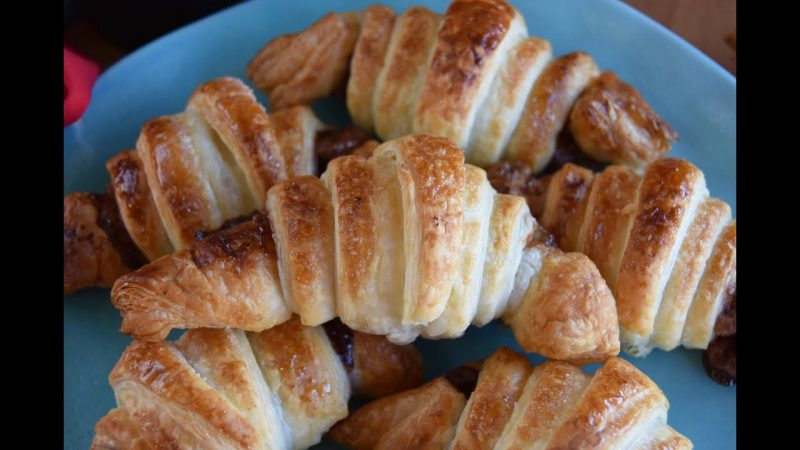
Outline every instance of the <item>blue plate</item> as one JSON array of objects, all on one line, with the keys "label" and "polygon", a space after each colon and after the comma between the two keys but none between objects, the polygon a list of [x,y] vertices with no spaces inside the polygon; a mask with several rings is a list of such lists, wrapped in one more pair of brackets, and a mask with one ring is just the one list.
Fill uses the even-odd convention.
[{"label": "blue plate", "polygon": [[[361,9],[373,1],[318,0],[298,2],[248,3],[233,7],[176,31],[131,54],[103,74],[96,83],[90,105],[82,119],[64,130],[64,192],[81,191],[104,192],[108,176],[103,163],[117,152],[133,147],[142,124],[151,117],[181,112],[195,86],[218,76],[231,75],[245,79],[245,68],[251,57],[272,37],[304,29],[327,12]],[[530,34],[551,40],[556,55],[580,49],[591,53],[601,68],[613,70],[638,89],[656,111],[680,133],[680,140],[670,155],[689,159],[705,172],[711,194],[730,203],[735,211],[736,185],[736,79],[692,46],[646,17],[618,1],[563,1],[554,2],[515,2],[527,21]],[[64,448],[88,449],[95,422],[116,404],[106,377],[130,339],[117,332],[121,317],[110,304],[108,290],[92,289],[64,297]],[[669,423],[703,449],[730,449],[736,446],[736,388],[722,387],[709,380],[702,369],[700,352],[680,349],[670,352],[655,351],[645,359],[627,358],[659,384],[670,400]],[[417,341],[425,357],[426,376],[430,378],[467,361],[486,357],[503,344],[519,350],[510,332],[495,322],[482,329],[471,329],[462,339],[449,341]],[[348,123],[347,111],[340,100],[323,100],[314,107],[323,120],[338,125]],[[382,0],[398,11],[423,2]],[[424,1],[434,12],[444,12],[448,0]],[[325,442],[319,448],[335,448]],[[531,356],[533,363],[542,358]]]}]

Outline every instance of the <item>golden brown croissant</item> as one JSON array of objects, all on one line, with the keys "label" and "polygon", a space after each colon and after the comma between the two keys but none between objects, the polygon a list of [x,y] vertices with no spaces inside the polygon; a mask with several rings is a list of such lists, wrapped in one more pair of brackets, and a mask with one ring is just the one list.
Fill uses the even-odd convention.
[{"label": "golden brown croissant", "polygon": [[604,360],[619,351],[617,321],[613,298],[595,266],[584,255],[563,252],[542,243],[541,232],[523,197],[496,194],[482,169],[464,164],[464,153],[445,138],[410,136],[385,143],[374,149],[369,159],[352,154],[331,161],[322,177],[301,176],[275,185],[268,193],[267,212],[254,214],[245,222],[200,240],[194,247],[160,259],[118,279],[112,290],[112,302],[123,313],[122,331],[139,339],[164,339],[172,328],[227,327],[256,331],[275,326],[297,313],[306,325],[318,325],[336,317],[355,330],[388,336],[393,342],[408,343],[420,335],[431,338],[453,338],[462,335],[470,323],[481,326],[500,316],[509,324],[523,349],[557,359],[584,361]]},{"label": "golden brown croissant", "polygon": [[539,172],[551,161],[560,131],[567,125],[578,146],[595,159],[639,167],[667,152],[678,134],[654,112],[638,92],[611,72],[600,73],[591,56],[579,51],[553,59],[549,41],[529,36],[523,16],[504,0],[454,0],[442,16],[422,7],[413,7],[398,15],[385,6],[371,5],[359,13],[328,14],[303,32],[277,38],[266,45],[249,64],[246,75],[268,95],[272,110],[307,103],[332,92],[340,85],[347,82],[347,105],[356,126],[376,132],[384,141],[408,134],[429,134],[448,138],[465,150],[468,162],[483,166],[505,158],[523,160]]},{"label": "golden brown croissant", "polygon": [[666,424],[669,402],[656,384],[631,364],[620,358],[611,358],[591,376],[569,363],[550,361],[532,368],[526,358],[506,348],[501,348],[483,363],[482,368],[462,367],[421,387],[377,400],[356,411],[332,428],[329,435],[333,440],[355,450],[451,449],[599,449],[622,448],[651,449],[691,449],[692,442]]},{"label": "golden brown croissant", "polygon": [[197,329],[187,331],[176,343],[135,341],[129,345],[109,376],[118,405],[97,423],[92,449],[208,448],[233,449],[304,449],[315,444],[334,423],[347,415],[350,393],[379,397],[417,386],[422,382],[421,357],[413,347],[391,344],[385,338],[352,331],[336,322],[317,327],[305,327],[295,318],[260,334],[230,329]]},{"label": "golden brown croissant", "polygon": [[665,157],[649,164],[642,175],[622,166],[610,166],[598,174],[569,163],[553,174],[537,180],[520,176],[509,184],[504,181],[514,177],[512,164],[504,163],[489,169],[494,185],[504,192],[526,193],[533,213],[544,227],[555,235],[558,245],[565,250],[581,252],[594,261],[614,294],[617,302],[623,350],[634,355],[646,355],[653,347],[670,350],[681,344],[689,348],[706,349],[714,337],[735,335],[736,253],[736,221],[732,219],[730,206],[721,200],[710,197],[702,171],[688,161]]},{"label": "golden brown croissant", "polygon": [[160,256],[191,246],[198,231],[215,229],[228,220],[262,208],[266,200],[267,189],[276,183],[296,175],[315,174],[317,161],[314,151],[315,135],[323,126],[308,107],[291,108],[268,116],[249,88],[237,78],[223,77],[201,85],[195,90],[184,113],[152,119],[143,126],[135,150],[122,152],[108,161],[106,166],[111,176],[110,195],[75,193],[65,196],[64,231],[65,269],[63,290],[67,293],[92,285],[110,286],[118,276]]}]

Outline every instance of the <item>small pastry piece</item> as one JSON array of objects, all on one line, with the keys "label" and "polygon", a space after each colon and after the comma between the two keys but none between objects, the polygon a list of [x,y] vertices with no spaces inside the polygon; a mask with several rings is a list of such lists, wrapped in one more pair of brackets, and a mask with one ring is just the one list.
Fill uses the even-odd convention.
[{"label": "small pastry piece", "polygon": [[655,113],[634,88],[618,78],[615,73],[607,70],[592,80],[571,110],[569,125],[572,133],[581,149],[599,161],[610,161],[632,167],[641,167],[661,156],[669,150],[672,142],[678,139],[677,133],[661,118]]},{"label": "small pastry piece", "polygon": [[[313,99],[329,95],[344,79],[360,25],[360,16],[354,13],[336,14],[331,13],[311,26],[308,30],[276,39],[271,47],[262,49],[247,67],[247,75],[259,88],[273,91],[270,101],[271,109],[277,110],[296,105],[309,104]],[[282,56],[282,64],[278,65],[274,64],[275,57]],[[288,59],[284,55],[293,55]]]},{"label": "small pastry piece", "polygon": [[[710,197],[702,171],[687,161],[665,157],[647,165],[641,175],[624,166],[610,166],[598,174],[569,163],[540,183],[528,174],[514,172],[509,164],[490,169],[497,187],[526,194],[543,226],[553,233],[560,248],[585,254],[594,262],[617,299],[623,349],[630,354],[644,356],[654,347],[669,351],[680,345],[690,348],[706,349],[714,337],[735,335],[736,221],[731,219],[731,208],[723,201]],[[720,356],[731,352],[719,352],[715,353],[716,367],[721,367]]]},{"label": "small pastry piece", "polygon": [[549,361],[533,368],[525,358],[503,347],[484,362],[473,391],[461,393],[458,385],[450,384],[451,375],[436,378],[419,388],[374,401],[351,414],[332,428],[328,435],[336,442],[356,450],[386,448],[398,450],[418,448],[419,444],[434,440],[437,445],[423,448],[474,449],[591,448],[692,449],[692,442],[666,424],[669,403],[661,390],[644,374],[623,359],[611,358],[591,376],[574,366],[563,362]]},{"label": "small pastry piece", "polygon": [[216,229],[226,221],[264,208],[268,187],[293,176],[317,173],[317,160],[314,150],[317,133],[325,128],[308,107],[288,108],[268,116],[249,88],[239,79],[223,77],[201,85],[194,92],[184,113],[152,119],[143,125],[135,150],[121,152],[106,163],[111,179],[111,196],[75,193],[65,197],[65,293],[95,285],[109,287],[117,277],[161,256],[192,246],[199,232]]},{"label": "small pastry piece", "polygon": [[[347,403],[352,391],[389,394],[417,386],[422,381],[421,358],[413,347],[388,344],[383,338],[373,337],[363,340],[360,333],[351,331],[353,347],[347,355],[337,347],[327,328],[302,326],[297,318],[262,333],[248,333],[231,329],[197,329],[188,331],[175,343],[135,341],[127,348],[109,376],[118,406],[98,422],[92,448],[224,448],[305,449],[319,442],[321,437],[334,423],[347,415]],[[377,371],[402,371],[404,376],[379,380],[363,375]],[[350,357],[350,364],[345,363],[344,356]]]},{"label": "small pastry piece", "polygon": [[95,427],[95,435],[90,446],[92,450],[149,450],[153,448],[149,443],[141,434],[137,424],[131,417],[125,409],[119,408],[114,408],[98,421]]},{"label": "small pastry piece", "polygon": [[113,198],[106,194],[72,193],[64,198],[64,293],[68,294],[86,286],[97,286],[110,287],[119,276],[136,268],[146,262],[144,256],[124,231],[124,227]]},{"label": "small pastry piece", "polygon": [[247,76],[268,95],[273,109],[305,104],[332,93],[334,86],[347,83],[347,107],[356,124],[388,141],[409,134],[427,134],[447,138],[464,149],[468,163],[484,166],[506,158],[524,160],[536,173],[545,169],[555,153],[557,140],[562,131],[574,135],[574,142],[592,158],[638,168],[667,152],[677,135],[664,120],[657,116],[639,93],[610,72],[601,73],[591,56],[577,51],[554,59],[549,41],[530,37],[523,16],[505,0],[453,0],[441,16],[423,7],[413,7],[397,14],[387,7],[373,4],[359,13],[330,13],[303,31],[274,39],[263,47],[248,65]]},{"label": "small pastry piece", "polygon": [[601,361],[619,352],[619,340],[614,300],[596,267],[585,256],[575,253],[566,254],[548,244],[551,239],[533,219],[523,197],[495,193],[483,170],[463,163],[463,152],[445,139],[428,136],[409,136],[379,145],[369,158],[352,154],[332,160],[321,178],[297,177],[275,185],[268,193],[267,211],[254,214],[248,221],[207,236],[191,248],[157,260],[119,279],[112,290],[112,302],[123,315],[122,331],[139,339],[160,340],[173,328],[231,327],[258,332],[286,321],[291,313],[297,313],[304,324],[317,325],[338,316],[345,325],[363,332],[388,336],[393,343],[409,343],[419,335],[431,338],[459,338],[470,324],[481,326],[500,317],[510,326],[523,349],[558,359],[578,362]]}]

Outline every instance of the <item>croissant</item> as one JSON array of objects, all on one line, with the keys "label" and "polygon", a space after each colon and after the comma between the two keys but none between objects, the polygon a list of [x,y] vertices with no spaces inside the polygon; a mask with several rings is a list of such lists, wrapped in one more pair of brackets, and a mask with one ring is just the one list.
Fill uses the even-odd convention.
[{"label": "croissant", "polygon": [[255,213],[246,223],[212,234],[189,249],[166,256],[118,279],[112,289],[112,302],[123,314],[121,331],[140,339],[163,340],[172,328],[229,327],[258,332],[283,322],[296,312],[306,325],[318,325],[336,317],[355,330],[388,336],[395,343],[408,343],[420,335],[430,338],[456,338],[471,324],[481,326],[500,316],[510,326],[523,349],[557,359],[580,361],[603,360],[619,352],[616,312],[611,294],[594,265],[582,254],[566,253],[542,243],[544,238],[523,197],[495,193],[481,168],[464,164],[464,153],[446,139],[427,136],[409,136],[374,147],[371,158],[351,154],[331,161],[322,177],[302,176],[279,183],[268,191],[266,212]]},{"label": "croissant", "polygon": [[192,245],[198,231],[216,228],[228,220],[264,207],[268,187],[293,176],[316,173],[317,160],[314,154],[315,134],[324,127],[308,107],[296,107],[268,115],[247,86],[238,79],[225,77],[201,85],[195,90],[184,113],[152,119],[143,126],[135,149],[122,152],[105,163],[111,177],[110,195],[74,193],[64,198],[64,292],[68,293],[91,285],[110,286],[117,277],[161,256]]},{"label": "croissant", "polygon": [[91,449],[211,448],[228,449],[262,448],[277,449],[304,449],[318,443],[322,435],[337,421],[347,416],[350,393],[379,397],[417,386],[422,382],[421,356],[413,347],[390,344],[385,338],[351,331],[337,321],[318,327],[305,327],[295,318],[259,334],[230,329],[198,329],[186,331],[176,343],[135,341],[128,346],[109,376],[118,405],[97,423]]},{"label": "croissant", "polygon": [[248,64],[247,77],[268,94],[271,108],[276,110],[312,101],[329,94],[346,82],[346,103],[355,124],[388,140],[411,134],[429,134],[448,138],[465,150],[467,161],[482,167],[505,158],[525,161],[538,172],[545,168],[555,152],[559,133],[565,128],[582,150],[598,160],[639,167],[667,152],[678,137],[674,130],[652,110],[639,93],[611,72],[600,72],[592,57],[583,52],[574,52],[554,59],[549,41],[529,36],[523,16],[504,0],[454,0],[442,17],[423,7],[413,7],[398,15],[385,6],[371,5],[359,13],[330,13],[304,31],[272,40]]},{"label": "croissant", "polygon": [[664,158],[650,163],[641,175],[626,167],[610,166],[598,174],[569,163],[553,174],[537,180],[518,167],[515,181],[506,184],[514,171],[513,163],[504,163],[489,169],[494,185],[504,192],[526,193],[533,214],[554,237],[561,248],[582,253],[594,261],[616,298],[623,351],[642,357],[655,347],[669,351],[680,345],[690,348],[706,349],[715,337],[735,335],[736,259],[736,222],[727,203],[710,196],[701,170],[688,161],[674,158]]},{"label": "croissant", "polygon": [[404,449],[541,449],[581,448],[691,449],[691,441],[666,424],[669,402],[656,384],[631,364],[620,358],[611,358],[591,376],[565,362],[549,361],[532,368],[526,358],[506,348],[501,348],[484,362],[480,369],[470,366],[460,368],[443,377],[439,377],[418,388],[373,401],[335,425],[328,434],[333,440],[353,450]]}]

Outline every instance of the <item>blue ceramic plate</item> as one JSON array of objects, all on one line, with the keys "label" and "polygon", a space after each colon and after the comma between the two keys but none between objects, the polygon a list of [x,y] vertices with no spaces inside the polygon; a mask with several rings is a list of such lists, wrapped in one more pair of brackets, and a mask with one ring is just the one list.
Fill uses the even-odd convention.
[{"label": "blue ceramic plate", "polygon": [[[64,191],[104,191],[108,177],[103,163],[117,152],[133,147],[141,125],[150,117],[181,112],[195,86],[218,76],[231,75],[245,79],[245,68],[251,57],[272,37],[303,29],[329,11],[360,10],[372,1],[319,0],[297,2],[249,3],[236,6],[172,33],[128,56],[103,74],[95,85],[91,104],[81,120],[64,130]],[[736,79],[683,40],[619,1],[565,1],[515,2],[526,19],[530,33],[551,40],[556,55],[580,49],[589,52],[603,69],[612,69],[638,89],[647,100],[680,134],[680,140],[670,155],[690,159],[704,171],[712,194],[736,206]],[[64,448],[88,449],[95,422],[116,404],[106,377],[130,339],[117,332],[121,317],[110,304],[108,290],[94,289],[64,297]],[[645,359],[628,358],[659,385],[670,400],[669,423],[703,449],[730,449],[736,446],[736,388],[721,387],[707,378],[701,365],[701,352],[680,349],[670,352],[655,351]],[[482,329],[471,329],[462,339],[449,341],[417,341],[425,357],[426,376],[430,378],[467,361],[486,357],[503,344],[519,350],[510,332],[495,322]],[[325,99],[314,107],[323,120],[338,125],[349,122],[343,101]],[[437,13],[445,11],[448,0],[383,1],[398,11],[422,2]],[[320,448],[335,448],[325,441]],[[531,356],[537,364],[542,358]]]}]

